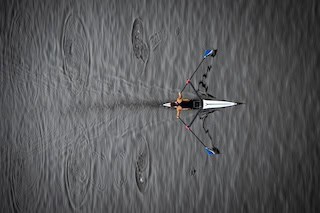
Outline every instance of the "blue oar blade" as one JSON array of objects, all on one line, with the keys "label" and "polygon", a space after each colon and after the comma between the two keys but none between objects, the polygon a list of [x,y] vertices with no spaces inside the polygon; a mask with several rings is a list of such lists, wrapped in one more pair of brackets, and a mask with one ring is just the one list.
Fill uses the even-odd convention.
[{"label": "blue oar blade", "polygon": [[207,147],[205,147],[205,150],[209,156],[215,155],[216,153],[212,150]]},{"label": "blue oar blade", "polygon": [[207,147],[205,147],[205,150],[209,156],[216,155],[216,154],[220,154],[220,151],[216,148],[214,147],[211,149]]},{"label": "blue oar blade", "polygon": [[218,50],[205,50],[203,57],[205,58],[209,56],[215,57],[214,56],[216,55],[217,51]]}]

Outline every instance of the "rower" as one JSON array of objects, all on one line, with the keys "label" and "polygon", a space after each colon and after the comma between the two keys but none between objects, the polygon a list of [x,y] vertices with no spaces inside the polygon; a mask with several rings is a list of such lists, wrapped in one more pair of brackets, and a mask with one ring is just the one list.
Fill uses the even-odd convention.
[{"label": "rower", "polygon": [[177,112],[177,116],[175,117],[179,118],[181,113],[181,111],[186,110],[191,110],[192,108],[192,101],[188,99],[184,99],[182,98],[182,94],[180,91],[178,94],[178,97],[176,101],[172,103],[171,102],[171,107],[172,107],[176,108]]}]

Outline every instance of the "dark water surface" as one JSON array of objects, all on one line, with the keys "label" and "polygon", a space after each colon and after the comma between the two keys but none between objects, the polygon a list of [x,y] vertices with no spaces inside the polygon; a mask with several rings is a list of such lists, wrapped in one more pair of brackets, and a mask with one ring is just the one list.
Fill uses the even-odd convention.
[{"label": "dark water surface", "polygon": [[[40,1],[1,1],[0,12],[0,96],[1,100],[0,139],[0,212],[318,212],[320,199],[319,188],[319,167],[320,106],[319,95],[320,7],[317,1],[151,1]],[[215,157],[208,157],[203,149],[175,118],[175,111],[159,107],[160,103],[174,99],[186,80],[201,60],[202,51],[208,48],[218,48],[218,55],[204,66],[213,65],[207,79],[209,83],[208,92],[221,99],[241,101],[247,104],[211,114],[205,121],[212,140],[205,134],[200,120],[196,121],[193,128],[210,145],[216,145],[223,154]]]}]

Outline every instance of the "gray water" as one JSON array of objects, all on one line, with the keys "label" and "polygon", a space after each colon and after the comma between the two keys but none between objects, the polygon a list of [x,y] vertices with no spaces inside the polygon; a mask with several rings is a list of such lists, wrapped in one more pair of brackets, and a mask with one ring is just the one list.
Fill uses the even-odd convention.
[{"label": "gray water", "polygon": [[[0,81],[1,85],[0,154],[1,212],[315,212],[319,211],[319,132],[320,105],[319,98],[320,5],[316,1],[85,1],[1,1],[0,12]],[[205,62],[204,69],[211,64],[212,69],[207,78],[208,92],[220,99],[242,102],[246,104],[210,114],[205,122],[212,139],[205,133],[200,119],[192,127],[207,144],[217,146],[223,154],[213,157],[207,156],[202,147],[190,133],[186,131],[175,117],[175,111],[159,107],[160,103],[174,99],[201,59],[202,51],[208,48],[218,48],[218,56]],[[192,118],[192,112],[184,112],[185,118]],[[185,96],[192,95],[191,91],[186,91]]]}]

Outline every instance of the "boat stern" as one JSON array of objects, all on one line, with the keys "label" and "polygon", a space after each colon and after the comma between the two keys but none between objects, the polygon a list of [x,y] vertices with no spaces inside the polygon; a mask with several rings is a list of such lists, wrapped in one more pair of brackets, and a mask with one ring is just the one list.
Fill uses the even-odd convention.
[{"label": "boat stern", "polygon": [[169,101],[168,103],[164,103],[163,106],[166,107],[171,108],[171,103]]}]

